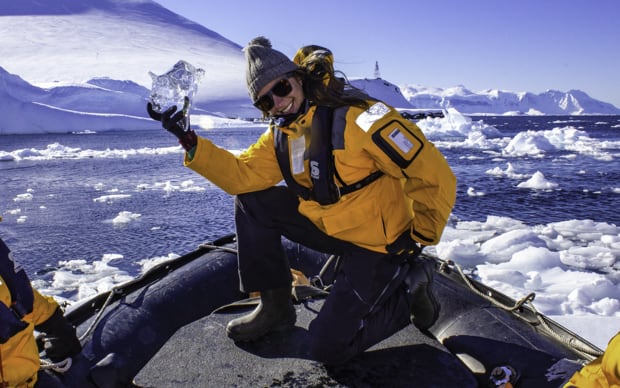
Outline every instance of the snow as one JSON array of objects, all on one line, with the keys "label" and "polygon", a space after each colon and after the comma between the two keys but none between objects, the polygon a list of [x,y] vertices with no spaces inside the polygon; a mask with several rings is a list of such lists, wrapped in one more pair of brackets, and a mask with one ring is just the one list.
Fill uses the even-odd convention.
[{"label": "snow", "polygon": [[[250,126],[258,124],[238,119],[259,117],[246,95],[241,47],[205,28],[182,19],[150,1],[132,2],[120,12],[116,1],[104,1],[99,8],[89,7],[53,15],[3,12],[9,1],[0,5],[0,21],[3,27],[2,48],[12,55],[4,57],[0,71],[0,133],[88,132],[115,129],[129,130],[159,128],[158,124],[147,118],[144,108],[150,87],[147,71],[162,72],[181,58],[207,71],[199,90],[191,123],[201,128]],[[586,220],[572,220],[529,227],[516,220],[490,216],[483,222],[456,220],[448,226],[440,244],[428,250],[474,271],[484,283],[516,298],[536,292],[535,305],[543,312],[602,348],[617,330],[620,313],[620,290],[608,274],[619,271],[620,243],[620,226]],[[459,135],[462,139],[452,142],[436,142],[441,147],[468,147],[493,151],[507,158],[526,155],[536,157],[551,149],[565,149],[591,155],[602,160],[613,160],[607,145],[594,142],[586,133],[568,125],[543,132],[525,131],[510,139],[499,138],[496,129],[481,122],[475,122],[459,113],[486,108],[482,113],[521,114],[620,113],[615,107],[591,99],[581,91],[549,91],[540,95],[499,91],[472,92],[461,86],[445,89],[414,86],[397,87],[384,80],[356,79],[356,84],[399,108],[444,109],[447,117],[422,120],[420,125],[430,138],[435,133]],[[123,257],[107,255],[93,263],[78,261],[63,263],[54,276],[54,289],[77,289],[77,299],[90,296],[128,279],[128,275],[112,264]],[[109,150],[82,150],[51,143],[46,149],[23,149],[9,152],[0,150],[0,161],[29,159],[118,157],[117,152],[154,153],[180,153],[179,147],[138,149],[129,151]],[[529,177],[520,173],[508,162],[505,169],[494,168],[486,173],[523,181],[517,187],[533,190],[553,190],[558,186],[539,171]],[[119,226],[139,221],[141,215],[124,210],[109,222]],[[156,188],[168,192],[176,190],[201,190],[193,181],[174,186],[168,182],[160,182]],[[32,199],[32,193],[23,193],[12,199],[12,214],[20,214],[19,203]],[[125,196],[107,193],[94,200],[103,202],[122,201]],[[168,258],[146,259],[141,265],[146,268]],[[470,186],[468,195],[480,196],[485,194]],[[77,268],[80,275],[73,275],[72,268]],[[57,40],[59,30],[64,39]]]}]

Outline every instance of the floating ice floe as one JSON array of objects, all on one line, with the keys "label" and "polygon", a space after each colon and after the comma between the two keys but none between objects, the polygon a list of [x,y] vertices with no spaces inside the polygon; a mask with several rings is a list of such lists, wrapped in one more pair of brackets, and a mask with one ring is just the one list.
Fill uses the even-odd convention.
[{"label": "floating ice floe", "polygon": [[131,211],[121,211],[112,221],[113,224],[126,224],[131,222],[141,217],[141,214],[135,213],[129,212]]},{"label": "floating ice floe", "polygon": [[551,190],[557,188],[558,184],[547,180],[544,175],[544,174],[537,170],[530,179],[525,182],[520,183],[516,186],[519,188],[525,188],[539,190]]}]

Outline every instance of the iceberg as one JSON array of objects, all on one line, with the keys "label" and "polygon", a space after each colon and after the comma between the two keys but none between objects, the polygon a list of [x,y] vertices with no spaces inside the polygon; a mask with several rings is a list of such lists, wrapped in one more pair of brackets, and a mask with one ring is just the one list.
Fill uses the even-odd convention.
[{"label": "iceberg", "polygon": [[[169,71],[161,75],[157,75],[152,72],[149,72],[153,82],[151,92],[149,97],[155,111],[161,113],[173,106],[181,107],[186,112],[188,112],[193,98],[197,91],[198,85],[205,73],[203,69],[195,67],[189,63],[183,60],[179,60]],[[184,99],[188,96],[188,102]]]}]

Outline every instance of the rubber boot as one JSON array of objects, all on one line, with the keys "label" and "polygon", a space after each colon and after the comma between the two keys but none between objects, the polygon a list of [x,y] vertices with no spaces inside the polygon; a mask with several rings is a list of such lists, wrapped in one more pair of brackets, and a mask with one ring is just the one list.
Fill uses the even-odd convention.
[{"label": "rubber boot", "polygon": [[433,292],[434,266],[433,262],[429,260],[418,258],[406,277],[405,282],[409,296],[411,312],[411,321],[418,329],[424,331],[430,328],[438,318],[440,307]]},{"label": "rubber boot", "polygon": [[273,331],[293,326],[296,320],[296,312],[291,299],[291,288],[283,288],[281,289],[276,289],[261,291],[261,300],[258,306],[251,313],[233,320],[228,323],[226,329],[227,335],[236,342],[242,342],[253,341]]}]

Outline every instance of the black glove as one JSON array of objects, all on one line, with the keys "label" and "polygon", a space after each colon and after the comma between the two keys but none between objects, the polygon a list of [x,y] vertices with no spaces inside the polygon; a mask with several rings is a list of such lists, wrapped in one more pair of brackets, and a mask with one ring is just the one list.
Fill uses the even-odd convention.
[{"label": "black glove", "polygon": [[397,258],[401,261],[409,261],[417,258],[422,251],[424,247],[419,243],[412,238],[411,234],[409,229],[407,229],[392,243],[386,246],[386,250],[392,257]]},{"label": "black glove", "polygon": [[157,112],[154,110],[151,102],[147,103],[147,111],[152,119],[161,122],[163,127],[177,137],[180,143],[186,151],[189,151],[197,145],[197,138],[195,132],[190,127],[190,120],[186,108],[189,103],[189,98],[185,96],[184,103],[184,108],[177,112],[177,105],[171,107],[162,113]]},{"label": "black glove", "polygon": [[77,355],[82,349],[81,345],[76,335],[76,330],[64,316],[61,309],[58,307],[51,317],[40,325],[35,326],[35,329],[41,333],[37,338],[37,343],[40,349],[45,351],[48,358],[54,362],[61,361],[69,357]]}]

